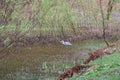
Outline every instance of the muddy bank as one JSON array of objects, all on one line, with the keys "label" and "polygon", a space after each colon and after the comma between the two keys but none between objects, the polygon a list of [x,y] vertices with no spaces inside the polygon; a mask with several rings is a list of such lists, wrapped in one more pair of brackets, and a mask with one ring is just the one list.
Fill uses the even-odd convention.
[{"label": "muddy bank", "polygon": [[[77,28],[79,32],[73,33],[63,34],[65,35],[57,34],[58,33],[54,34],[47,34],[47,31],[45,36],[44,34],[42,35],[43,34],[39,35],[28,35],[26,32],[26,35],[21,34],[21,35],[19,34],[18,36],[18,33],[13,31],[12,32],[10,31],[2,33],[0,37],[0,46],[5,46],[12,42],[13,44],[11,45],[18,46],[16,45],[20,46],[33,45],[40,44],[38,45],[43,44],[60,44],[61,39],[62,40],[74,42],[78,42],[86,40],[97,40],[102,39],[102,28],[101,26],[91,25],[83,25]],[[119,27],[115,26],[108,26],[110,27],[106,28],[106,38],[113,38],[117,39],[120,38],[120,31]]]}]

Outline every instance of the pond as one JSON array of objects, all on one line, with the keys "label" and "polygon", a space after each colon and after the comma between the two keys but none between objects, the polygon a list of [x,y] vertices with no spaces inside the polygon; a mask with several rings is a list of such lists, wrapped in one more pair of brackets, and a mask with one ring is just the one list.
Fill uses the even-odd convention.
[{"label": "pond", "polygon": [[[105,44],[101,41],[82,41],[84,42],[80,42],[74,43],[76,42],[71,43],[74,45],[70,46],[65,46],[61,44],[57,44],[39,45],[34,45],[21,47],[19,46],[15,47],[11,47],[2,53],[0,53],[0,56],[5,55],[4,57],[0,59],[0,80],[53,80],[62,72],[67,68],[68,68],[74,65],[75,64],[82,64],[83,60],[87,58],[89,55],[89,53],[93,51],[99,47],[104,45]],[[0,49],[2,49],[1,47]]]}]

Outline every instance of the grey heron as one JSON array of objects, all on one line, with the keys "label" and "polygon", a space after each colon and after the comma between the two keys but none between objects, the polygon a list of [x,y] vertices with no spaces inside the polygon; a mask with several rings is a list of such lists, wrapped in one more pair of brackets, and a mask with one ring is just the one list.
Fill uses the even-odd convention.
[{"label": "grey heron", "polygon": [[67,41],[62,40],[60,41],[63,45],[67,46],[71,46],[72,44],[71,43]]}]

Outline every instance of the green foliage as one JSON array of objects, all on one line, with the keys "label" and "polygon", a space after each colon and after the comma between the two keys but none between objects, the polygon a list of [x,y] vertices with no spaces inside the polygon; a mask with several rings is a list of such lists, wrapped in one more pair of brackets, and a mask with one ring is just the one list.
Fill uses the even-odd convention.
[{"label": "green foliage", "polygon": [[[57,22],[58,25],[61,25],[68,22],[68,19],[70,15],[71,17],[72,13],[70,13],[70,7],[68,3],[64,0],[63,1],[55,0],[47,1],[49,0],[43,0],[41,6],[42,6],[41,9],[41,16],[43,19],[43,16],[45,21],[43,21],[47,24],[49,24],[45,26],[51,25],[52,26],[51,24],[56,24],[52,22]],[[75,18],[73,16],[70,18]]]},{"label": "green foliage", "polygon": [[3,31],[5,26],[0,26],[0,33]]},{"label": "green foliage", "polygon": [[[50,31],[51,31],[51,30],[56,32],[61,30],[61,28],[59,27],[63,26],[65,31],[68,30],[68,31],[72,28],[69,26],[73,26],[71,25],[71,21],[73,23],[77,23],[76,18],[77,18],[77,14],[76,16],[75,13],[72,12],[70,4],[68,4],[68,2],[64,0],[61,1],[57,0],[35,0],[34,2],[30,4],[32,12],[31,14],[33,15],[31,19],[31,20],[26,16],[25,15],[27,11],[26,12],[24,8],[21,8],[25,6],[21,5],[21,1],[14,1],[16,4],[14,8],[14,11],[11,16],[11,20],[12,20],[10,24],[6,25],[6,28],[11,30],[18,29],[20,31],[25,32],[29,30],[36,31],[36,33],[37,33],[41,32],[46,31],[46,33]],[[1,10],[2,14],[6,15],[5,14],[3,10],[3,13]],[[23,1],[24,5],[27,1]],[[38,2],[39,1],[41,2]]]},{"label": "green foliage", "polygon": [[7,43],[11,41],[10,38],[7,37],[4,41],[4,43]]},{"label": "green foliage", "polygon": [[118,0],[116,1],[120,3],[120,0]]}]

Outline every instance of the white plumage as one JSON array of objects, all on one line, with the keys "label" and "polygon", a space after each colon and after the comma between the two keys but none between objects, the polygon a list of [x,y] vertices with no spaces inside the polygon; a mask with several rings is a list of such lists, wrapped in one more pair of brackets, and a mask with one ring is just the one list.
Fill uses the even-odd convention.
[{"label": "white plumage", "polygon": [[62,41],[59,42],[63,42],[61,43],[66,46],[70,46],[73,45],[69,42],[67,41],[66,43],[63,39]]}]

